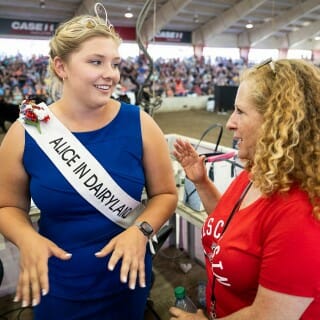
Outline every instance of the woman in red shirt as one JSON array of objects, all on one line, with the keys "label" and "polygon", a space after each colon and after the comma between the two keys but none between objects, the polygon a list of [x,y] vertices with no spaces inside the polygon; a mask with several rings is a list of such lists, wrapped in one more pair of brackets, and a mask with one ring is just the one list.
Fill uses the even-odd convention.
[{"label": "woman in red shirt", "polygon": [[177,140],[174,154],[183,167],[189,179],[194,182],[208,215],[202,230],[202,239],[205,255],[208,278],[206,315],[200,310],[195,314],[190,314],[173,307],[169,310],[173,319],[215,319],[226,320],[247,319],[262,320],[266,319],[279,320],[314,320],[320,318],[320,179],[320,69],[307,61],[283,59],[274,62],[270,60],[243,72],[235,103],[235,109],[227,123],[227,128],[234,131],[234,137],[238,142],[238,157],[244,161],[245,169],[231,184],[226,192],[222,195],[207,176],[204,164],[204,155],[200,158],[189,142]]}]

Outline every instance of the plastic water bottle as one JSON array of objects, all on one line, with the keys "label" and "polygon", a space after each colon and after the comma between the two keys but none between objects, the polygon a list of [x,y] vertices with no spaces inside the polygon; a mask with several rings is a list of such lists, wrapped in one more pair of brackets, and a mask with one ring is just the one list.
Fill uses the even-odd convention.
[{"label": "plastic water bottle", "polygon": [[192,301],[186,294],[186,291],[184,287],[183,286],[179,286],[174,289],[175,299],[176,297],[175,303],[175,307],[179,308],[187,312],[191,313],[195,313],[197,312],[197,308]]}]

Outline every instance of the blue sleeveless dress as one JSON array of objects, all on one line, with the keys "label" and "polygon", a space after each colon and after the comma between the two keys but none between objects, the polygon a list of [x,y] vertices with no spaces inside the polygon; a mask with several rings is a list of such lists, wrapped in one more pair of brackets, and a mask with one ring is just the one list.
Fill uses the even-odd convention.
[{"label": "blue sleeveless dress", "polygon": [[[148,249],[145,260],[147,288],[140,288],[138,282],[135,290],[129,290],[128,285],[120,282],[120,274],[121,260],[117,265],[114,271],[108,271],[107,266],[109,257],[96,259],[94,253],[100,250],[115,236],[123,231],[121,227],[112,222],[99,212],[78,194],[57,169],[32,138],[26,133],[23,160],[25,168],[30,178],[30,184],[31,196],[41,212],[41,217],[39,221],[39,232],[46,237],[68,252],[72,253],[72,258],[66,262],[51,256],[48,262],[49,270],[49,281],[50,289],[49,294],[42,298],[40,305],[35,308],[35,320],[42,320],[86,319],[95,320],[110,319],[114,320],[135,319],[143,319],[146,300],[150,289],[152,264],[150,251]],[[81,142],[96,158],[120,186],[130,195],[137,200],[141,199],[142,191],[145,184],[145,178],[142,163],[143,150],[140,120],[140,109],[136,106],[122,103],[117,116],[107,125],[101,129],[89,132],[73,133]]]}]

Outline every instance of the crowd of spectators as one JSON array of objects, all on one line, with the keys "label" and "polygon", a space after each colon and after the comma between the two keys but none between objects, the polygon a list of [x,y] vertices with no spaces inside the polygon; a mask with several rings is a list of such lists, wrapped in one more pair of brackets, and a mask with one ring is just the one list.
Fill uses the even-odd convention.
[{"label": "crowd of spectators", "polygon": [[[153,62],[153,72],[149,80],[151,89],[158,96],[166,97],[194,95],[198,96],[205,95],[214,95],[214,85],[230,85],[237,86],[239,81],[239,72],[245,65],[241,60],[237,61],[232,61],[231,59],[219,58],[213,61],[203,58],[190,57],[185,59],[176,58],[168,59],[158,59]],[[136,90],[139,86],[143,84],[147,77],[150,69],[149,66],[150,65],[145,56],[141,55],[135,58],[128,58],[122,61],[121,68],[122,77],[121,82],[122,86],[131,90]]]},{"label": "crowd of spectators", "polygon": [[[238,85],[238,80],[239,72],[244,66],[242,61],[232,61],[231,59],[219,58],[213,61],[192,57],[185,59],[174,58],[170,59],[158,59],[152,62],[153,73],[150,73],[150,63],[145,56],[141,55],[137,57],[123,59],[120,65],[121,76],[121,88],[124,93],[128,91],[137,93],[140,87],[145,85],[147,79],[150,91],[156,96],[166,97],[191,95],[195,96],[206,95],[214,95],[214,85]],[[20,54],[10,57],[4,57],[0,59],[0,95],[1,99],[8,103],[15,104],[19,104],[25,96],[35,96],[42,97],[43,101],[50,103],[50,98],[48,92],[47,72],[48,56],[36,56],[26,59]]]},{"label": "crowd of spectators", "polygon": [[24,59],[22,55],[20,54],[10,57],[5,57],[0,60],[0,96],[6,103],[19,105],[25,96],[34,96],[43,97],[43,101],[47,101],[48,97],[46,81],[47,73],[48,57],[42,56],[35,56],[30,59]]}]

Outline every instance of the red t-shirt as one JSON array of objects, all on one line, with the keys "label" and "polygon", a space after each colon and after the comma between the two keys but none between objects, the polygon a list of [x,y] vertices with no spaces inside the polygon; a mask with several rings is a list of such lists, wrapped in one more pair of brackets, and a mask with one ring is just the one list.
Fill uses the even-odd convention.
[{"label": "red t-shirt", "polygon": [[305,192],[294,186],[285,196],[278,194],[268,198],[262,197],[247,207],[236,212],[222,238],[221,233],[224,224],[249,181],[247,172],[243,171],[232,183],[221,199],[215,210],[208,217],[202,229],[202,239],[206,260],[206,267],[208,276],[207,297],[208,313],[212,307],[211,302],[212,285],[214,281],[215,310],[217,317],[224,317],[252,304],[255,298],[259,284],[268,289],[296,296],[313,297],[313,301],[301,317],[304,320],[314,320],[320,318],[320,224],[312,215],[312,207]]}]

